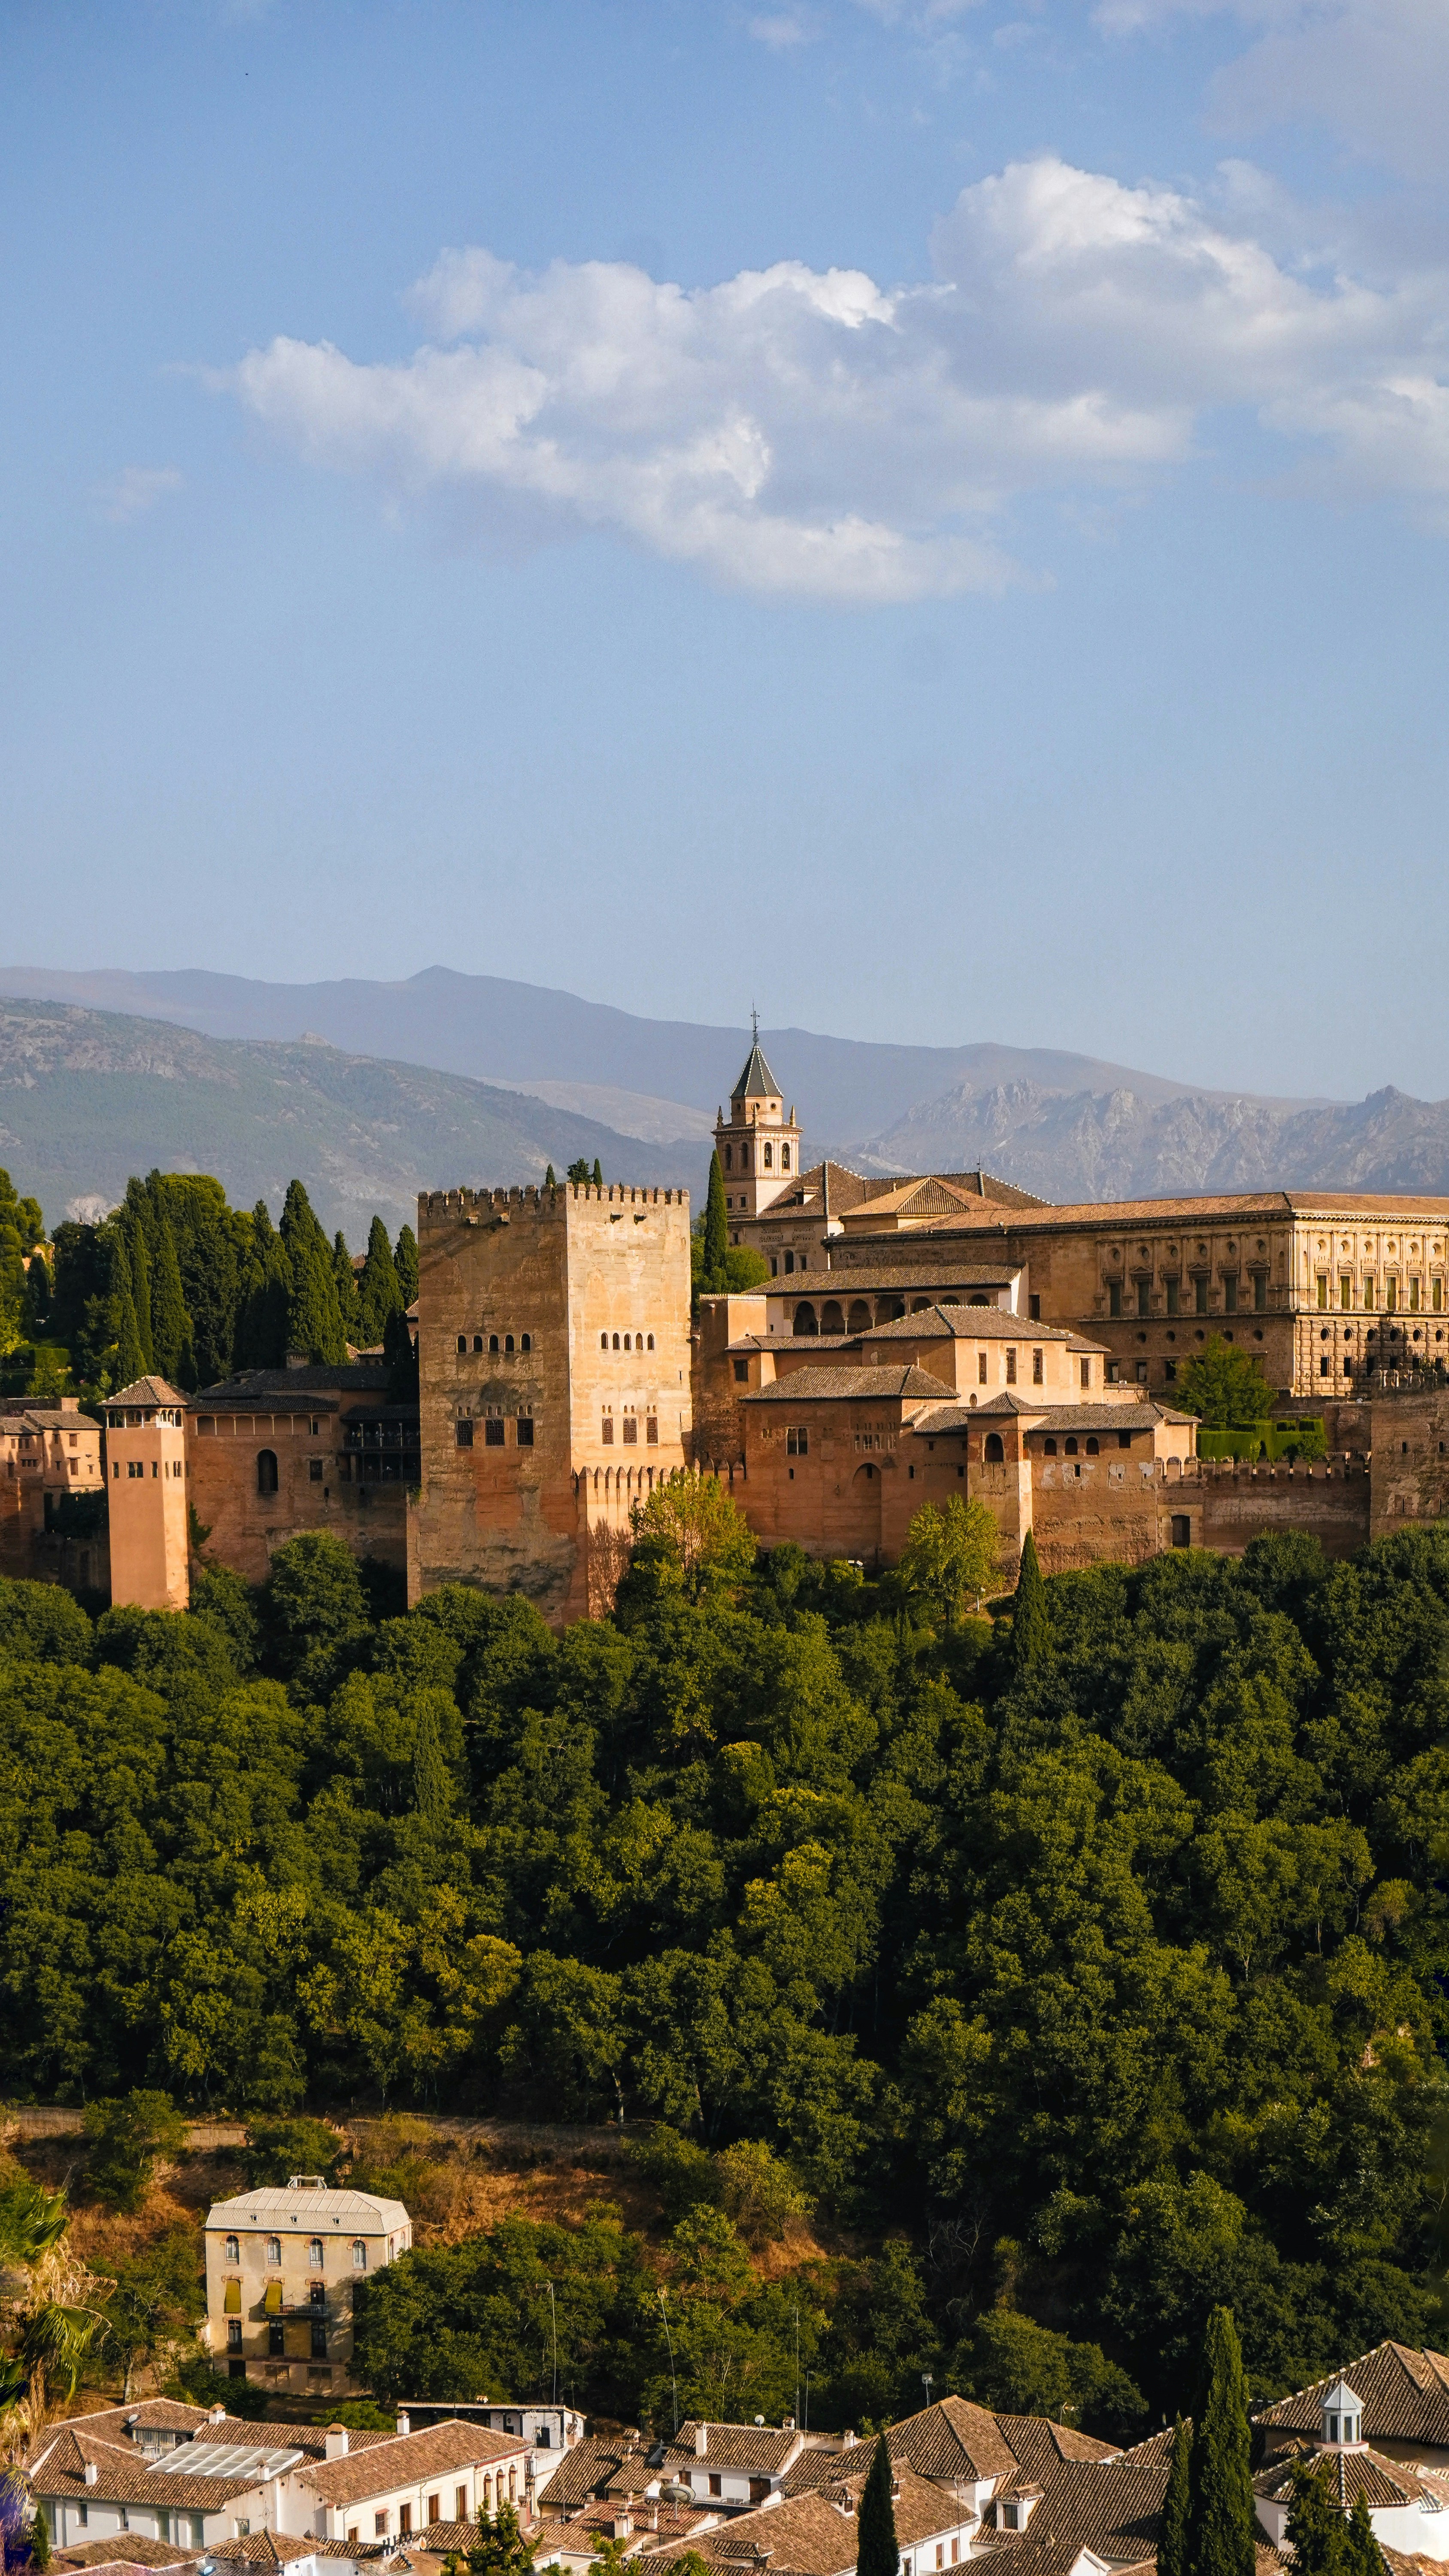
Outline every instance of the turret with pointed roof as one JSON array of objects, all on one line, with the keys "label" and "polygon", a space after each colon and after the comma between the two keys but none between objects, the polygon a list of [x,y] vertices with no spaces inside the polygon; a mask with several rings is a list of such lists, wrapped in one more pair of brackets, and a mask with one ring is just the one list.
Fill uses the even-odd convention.
[{"label": "turret with pointed roof", "polygon": [[784,1099],[759,1044],[757,1014],[752,1014],[752,1044],[740,1076],[731,1093],[728,1120],[721,1109],[717,1117],[716,1142],[724,1183],[730,1240],[739,1243],[741,1222],[759,1215],[797,1178],[800,1167],[800,1134],[792,1104],[786,1117]]}]

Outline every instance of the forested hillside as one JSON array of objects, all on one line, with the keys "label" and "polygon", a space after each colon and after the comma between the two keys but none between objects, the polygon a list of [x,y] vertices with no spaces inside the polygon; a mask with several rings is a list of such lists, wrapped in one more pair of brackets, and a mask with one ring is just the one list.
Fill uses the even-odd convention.
[{"label": "forested hillside", "polygon": [[[1415,1532],[1330,1567],[1307,1541],[1256,1541],[1240,1564],[1193,1553],[1053,1580],[1034,1612],[937,1631],[922,1606],[782,1549],[742,1575],[738,1550],[686,1574],[666,1539],[645,1534],[614,1618],[551,1636],[525,1602],[449,1589],[405,1615],[325,1538],[283,1548],[264,1596],[207,1574],[186,1617],[113,1610],[93,1626],[62,1592],[16,1584],[0,1590],[0,2054],[10,2092],[73,2100],[149,2082],[187,2103],[279,2112],[369,2100],[659,2124],[698,2149],[766,2146],[839,2243],[886,2249],[872,2348],[969,2362],[1008,2326],[1029,2381],[1031,2325],[1104,2349],[1157,2413],[1180,2399],[1209,2305],[1234,2308],[1257,2392],[1297,2385],[1386,2334],[1422,2340],[1439,2297],[1445,1868],[1449,1853],[1449,1533]],[[488,2287],[452,2254],[448,2279],[400,2269],[375,2329],[417,2383]],[[610,2385],[640,2259],[624,2236],[580,2250]],[[689,2259],[720,2302],[739,2241],[718,2211]],[[755,2317],[736,2277],[738,2330],[787,2339],[783,2313]],[[802,2304],[821,2336],[830,2301],[818,2287]]]}]

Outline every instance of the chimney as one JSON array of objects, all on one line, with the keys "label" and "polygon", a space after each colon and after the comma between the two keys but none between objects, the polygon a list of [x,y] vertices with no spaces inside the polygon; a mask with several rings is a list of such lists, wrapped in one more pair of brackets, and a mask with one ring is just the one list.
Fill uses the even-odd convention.
[{"label": "chimney", "polygon": [[286,1354],[286,1366],[288,1370],[297,1370],[307,1367],[310,1363],[310,1356],[308,1352],[289,1350]]},{"label": "chimney", "polygon": [[707,2456],[708,2440],[708,2428],[706,2423],[702,2422],[696,2425],[694,2442],[695,2454],[699,2457]]},{"label": "chimney", "polygon": [[325,2456],[328,2461],[338,2460],[349,2456],[349,2433],[345,2426],[335,2423],[327,2428],[325,2436]]},{"label": "chimney", "polygon": [[844,2433],[842,2439],[842,2446],[846,2449],[855,2447],[857,2438],[853,2429],[847,2429]]},{"label": "chimney", "polygon": [[399,2407],[396,2412],[396,2431],[399,2437],[409,2436],[410,2431],[410,2416],[404,2408]]},{"label": "chimney", "polygon": [[226,2407],[224,2403],[218,2403],[211,2407],[208,2414],[208,2421],[214,2423],[226,2420]]},{"label": "chimney", "polygon": [[92,2460],[87,2460],[84,2465],[84,2482],[87,2487],[93,2487],[98,2481],[98,2471],[97,2466]]}]

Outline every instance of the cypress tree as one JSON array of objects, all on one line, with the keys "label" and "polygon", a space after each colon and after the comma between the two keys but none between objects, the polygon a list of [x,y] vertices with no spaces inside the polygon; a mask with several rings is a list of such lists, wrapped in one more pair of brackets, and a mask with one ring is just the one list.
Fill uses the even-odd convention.
[{"label": "cypress tree", "polygon": [[237,1342],[237,1365],[247,1368],[274,1368],[282,1365],[286,1356],[288,1315],[292,1296],[292,1274],[286,1250],[274,1228],[265,1201],[258,1201],[251,1217],[251,1247],[246,1260]]},{"label": "cypress tree", "polygon": [[717,1150],[711,1156],[703,1236],[702,1261],[702,1287],[707,1293],[722,1289],[725,1283],[725,1269],[728,1246],[728,1229],[721,1164]]},{"label": "cypress tree", "polygon": [[858,2508],[857,2576],[899,2576],[900,2554],[894,2519],[892,2493],[893,2476],[890,2454],[884,2433],[878,2437],[875,2452]]},{"label": "cypress tree", "polygon": [[1211,2313],[1205,2338],[1202,2398],[1195,2415],[1191,2459],[1190,2576],[1255,2576],[1256,2513],[1251,2482],[1247,2386],[1232,2313],[1218,2306]]},{"label": "cypress tree", "polygon": [[288,1186],[279,1233],[288,1258],[292,1283],[286,1330],[287,1350],[305,1352],[315,1364],[341,1364],[345,1358],[345,1338],[329,1246],[301,1181],[294,1177]]},{"label": "cypress tree", "polygon": [[332,1268],[345,1340],[354,1346],[360,1345],[362,1330],[357,1276],[343,1233],[340,1229],[335,1234],[332,1253]]},{"label": "cypress tree", "polygon": [[544,1186],[550,1189],[557,1187],[554,1166],[549,1162],[546,1169]]},{"label": "cypress tree", "polygon": [[1189,2576],[1190,2486],[1191,2427],[1179,2414],[1175,2424],[1169,2480],[1163,2505],[1157,2556],[1158,2576]]},{"label": "cypress tree", "polygon": [[1028,1530],[1023,1545],[1014,1603],[1012,1644],[1015,1669],[1020,1674],[1051,1648],[1050,1623],[1044,1582],[1040,1569],[1032,1532]]},{"label": "cypress tree", "polygon": [[592,1176],[592,1183],[595,1188],[603,1188],[603,1178],[600,1159],[596,1157],[593,1165]]},{"label": "cypress tree", "polygon": [[1357,2496],[1344,2534],[1341,2563],[1341,2576],[1384,2576],[1385,2565],[1380,2546],[1374,2534],[1365,2495],[1361,2488]]},{"label": "cypress tree", "polygon": [[413,1305],[419,1293],[419,1262],[417,1241],[411,1227],[405,1223],[400,1230],[394,1254],[394,1261],[403,1309]]},{"label": "cypress tree", "polygon": [[184,1359],[191,1337],[174,1237],[168,1217],[163,1213],[154,1230],[155,1256],[151,1286],[151,1311],[154,1364],[158,1372],[171,1383],[181,1384]]},{"label": "cypress tree", "polygon": [[132,1222],[128,1251],[133,1301],[138,1337],[146,1373],[154,1368],[153,1312],[149,1265],[145,1232],[139,1222]]},{"label": "cypress tree", "polygon": [[1295,2460],[1289,2468],[1294,2492],[1287,2520],[1286,2536],[1293,2549],[1295,2576],[1338,2576],[1344,2554],[1346,2526],[1330,2481],[1331,2475],[1327,2461]]},{"label": "cypress tree", "polygon": [[121,1388],[128,1386],[147,1373],[138,1328],[134,1303],[129,1280],[122,1276],[114,1299],[116,1328],[116,1387]]},{"label": "cypress tree", "polygon": [[419,1362],[412,1329],[399,1307],[389,1315],[383,1338],[383,1354],[389,1368],[388,1402],[416,1404],[419,1400]]},{"label": "cypress tree", "polygon": [[388,1319],[395,1313],[401,1314],[404,1303],[397,1265],[382,1217],[374,1215],[370,1229],[366,1258],[359,1286],[359,1328],[362,1347],[373,1348],[385,1342]]}]

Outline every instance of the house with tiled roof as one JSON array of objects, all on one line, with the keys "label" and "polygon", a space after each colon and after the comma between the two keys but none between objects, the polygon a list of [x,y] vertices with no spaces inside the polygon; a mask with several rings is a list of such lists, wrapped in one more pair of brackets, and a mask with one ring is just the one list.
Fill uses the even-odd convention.
[{"label": "house with tiled roof", "polygon": [[[1270,2411],[1278,2418],[1274,2450],[1253,2482],[1259,2525],[1274,2547],[1283,2547],[1296,2492],[1296,2473],[1304,2463],[1326,2472],[1331,2495],[1346,2519],[1361,2499],[1377,2540],[1402,2554],[1441,2564],[1449,2558],[1449,2467],[1389,2458],[1366,2438],[1366,2408],[1356,2369],[1333,2377]],[[1412,2415],[1412,2404],[1396,2405],[1409,2388],[1432,2401],[1438,2358],[1380,2347],[1384,2365],[1373,2374],[1389,2414]],[[1318,2409],[1317,2431],[1286,2426],[1281,2420],[1285,2408],[1302,2419],[1310,2399]]]},{"label": "house with tiled roof", "polygon": [[1338,2371],[1285,2398],[1254,2410],[1254,2423],[1262,2434],[1269,2458],[1290,2447],[1296,2437],[1320,2438],[1323,2434],[1327,2392],[1345,2380],[1360,2400],[1362,2438],[1385,2458],[1433,2468],[1449,2466],[1449,2356],[1385,2340]]},{"label": "house with tiled roof", "polygon": [[284,2186],[261,2188],[212,2204],[204,2226],[207,2310],[204,2340],[227,2375],[278,2390],[288,2388],[334,2398],[350,2394],[354,2288],[410,2250],[411,2218],[403,2203],[368,2192],[328,2189],[320,2176],[296,2175]]}]

